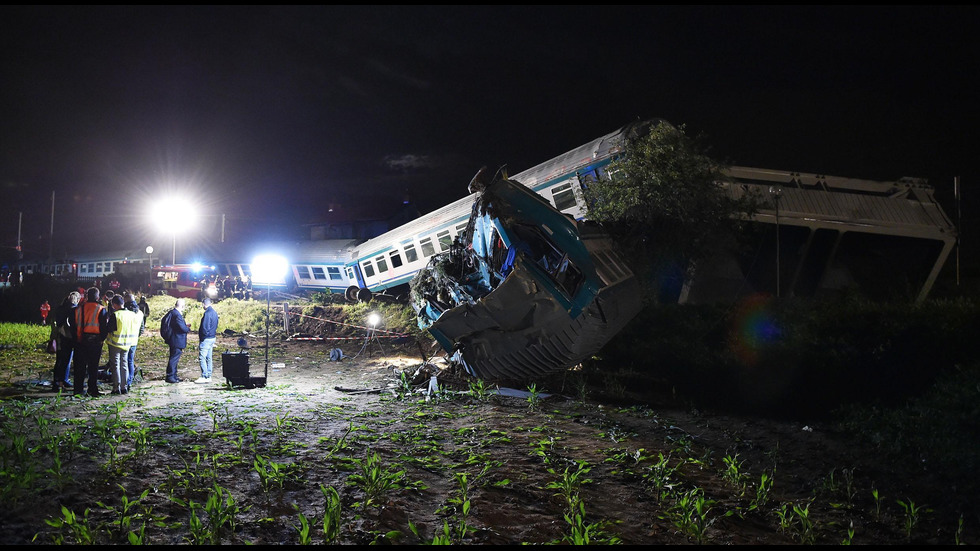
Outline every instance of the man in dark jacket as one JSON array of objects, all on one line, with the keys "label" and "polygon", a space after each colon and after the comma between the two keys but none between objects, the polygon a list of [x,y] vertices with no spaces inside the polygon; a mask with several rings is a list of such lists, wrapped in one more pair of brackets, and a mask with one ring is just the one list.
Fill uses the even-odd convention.
[{"label": "man in dark jacket", "polygon": [[216,335],[219,319],[218,315],[212,306],[211,298],[205,297],[202,302],[204,309],[198,332],[200,342],[199,347],[199,362],[201,370],[201,377],[194,382],[200,384],[207,384],[211,382],[212,368],[213,368],[212,351],[216,341]]},{"label": "man in dark jacket", "polygon": [[180,298],[176,300],[175,306],[171,311],[166,314],[171,333],[170,338],[166,341],[169,346],[169,359],[165,379],[167,383],[177,383],[183,381],[178,376],[178,363],[183,351],[186,347],[187,335],[190,330],[185,321],[182,314],[186,306],[185,299]]},{"label": "man in dark jacket", "polygon": [[98,383],[98,374],[103,345],[108,333],[108,311],[99,303],[100,293],[98,287],[91,287],[86,292],[86,302],[75,309],[76,317],[76,344],[74,353],[76,362],[74,373],[74,396],[80,396],[84,395],[85,377],[88,376],[88,395],[94,397],[99,396]]},{"label": "man in dark jacket", "polygon": [[[54,323],[58,337],[58,345],[54,373],[53,389],[62,390],[66,392],[74,386],[71,380],[71,369],[75,342],[77,338],[75,328],[75,310],[78,306],[82,296],[76,291],[70,291],[56,311]],[[76,361],[76,369],[78,369],[78,361]]]}]

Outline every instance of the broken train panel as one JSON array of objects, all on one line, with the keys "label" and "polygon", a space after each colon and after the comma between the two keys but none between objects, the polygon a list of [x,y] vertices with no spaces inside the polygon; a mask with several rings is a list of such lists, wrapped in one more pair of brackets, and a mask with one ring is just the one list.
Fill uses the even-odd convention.
[{"label": "broken train panel", "polygon": [[489,181],[481,170],[470,189],[478,192],[466,230],[448,252],[436,256],[412,281],[412,301],[421,328],[428,330],[446,351],[472,375],[486,380],[505,379],[527,379],[572,367],[596,353],[640,311],[639,286],[633,274],[616,251],[612,239],[593,223],[575,221],[517,182],[502,178]]}]

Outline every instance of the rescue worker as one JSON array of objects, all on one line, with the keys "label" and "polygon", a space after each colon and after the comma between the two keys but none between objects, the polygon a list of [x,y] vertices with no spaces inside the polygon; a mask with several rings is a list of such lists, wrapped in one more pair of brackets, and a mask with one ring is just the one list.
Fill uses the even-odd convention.
[{"label": "rescue worker", "polygon": [[112,313],[109,319],[107,341],[109,349],[111,383],[112,387],[111,394],[126,394],[128,390],[128,359],[131,348],[135,349],[138,339],[142,315],[125,308],[125,303],[122,295],[115,295],[111,301]]},{"label": "rescue worker", "polygon": [[81,299],[81,295],[76,291],[71,291],[56,310],[53,324],[57,331],[58,337],[58,345],[54,373],[53,386],[54,390],[67,392],[72,387],[71,378],[71,372],[75,339],[75,311]]},{"label": "rescue worker", "polygon": [[126,292],[124,295],[125,308],[138,316],[140,320],[140,324],[137,336],[137,342],[131,346],[128,352],[128,374],[126,387],[128,392],[134,382],[137,368],[135,362],[135,354],[139,339],[145,330],[146,316],[141,308],[137,303],[134,295],[130,292]]},{"label": "rescue worker", "polygon": [[96,287],[91,287],[86,292],[86,302],[75,309],[76,346],[74,352],[75,367],[74,372],[74,395],[79,398],[85,394],[85,378],[88,377],[88,384],[87,395],[94,397],[100,396],[98,388],[98,373],[103,344],[108,334],[108,312],[100,302],[100,290]]},{"label": "rescue worker", "polygon": [[48,301],[44,300],[40,307],[40,311],[42,319],[42,325],[46,325],[46,321],[50,311],[51,307]]}]

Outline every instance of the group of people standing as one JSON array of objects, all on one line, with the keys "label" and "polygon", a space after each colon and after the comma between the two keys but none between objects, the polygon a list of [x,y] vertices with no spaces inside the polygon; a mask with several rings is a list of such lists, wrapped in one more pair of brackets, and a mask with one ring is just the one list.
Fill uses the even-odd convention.
[{"label": "group of people standing", "polygon": [[[166,314],[161,321],[161,336],[168,345],[169,349],[168,363],[165,378],[166,383],[178,383],[184,381],[178,375],[178,363],[187,344],[187,335],[191,330],[182,315],[186,307],[185,299],[181,298],[175,302],[175,307]],[[205,297],[202,301],[204,312],[198,329],[199,345],[199,363],[202,376],[193,382],[200,384],[210,383],[213,369],[212,353],[216,340],[219,316],[212,306],[211,298]]]},{"label": "group of people standing", "polygon": [[104,300],[97,286],[85,290],[84,297],[80,291],[71,291],[56,310],[52,326],[52,335],[57,341],[53,385],[55,390],[72,390],[75,395],[99,396],[98,381],[103,347],[107,344],[109,351],[108,371],[111,375],[112,394],[127,394],[136,375],[135,355],[140,335],[144,332],[149,309],[144,296],[138,303],[133,292],[118,294],[107,292]]},{"label": "group of people standing", "polygon": [[229,298],[233,297],[242,300],[247,300],[251,298],[252,292],[252,285],[249,276],[236,276],[233,280],[230,275],[222,278],[217,275],[203,276],[201,283],[201,289],[206,289],[211,286],[215,287],[218,298]]},{"label": "group of people standing", "polygon": [[[82,292],[71,291],[56,309],[52,325],[52,338],[57,342],[53,386],[56,391],[72,391],[75,396],[101,396],[98,385],[103,346],[108,347],[108,361],[107,365],[112,394],[128,394],[136,377],[135,353],[149,317],[149,308],[145,297],[141,296],[138,302],[132,292],[116,294],[109,290],[103,298],[98,287],[92,287]],[[170,349],[166,381],[173,384],[182,380],[177,375],[177,365],[186,343],[186,336],[190,329],[185,322],[182,314],[186,304],[184,299],[178,299],[174,308],[164,316],[164,323],[171,330],[165,331],[162,324],[161,333]],[[206,298],[203,302],[205,312],[198,331],[200,339],[199,358],[202,374],[196,383],[207,383],[211,381],[212,365],[211,355],[216,338],[218,315],[211,306],[211,300]]]}]

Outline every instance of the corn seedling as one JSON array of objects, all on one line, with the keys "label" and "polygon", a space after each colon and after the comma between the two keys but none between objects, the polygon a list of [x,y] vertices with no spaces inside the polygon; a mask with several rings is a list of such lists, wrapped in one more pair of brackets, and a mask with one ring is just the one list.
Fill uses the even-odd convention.
[{"label": "corn seedling", "polygon": [[466,536],[475,531],[473,528],[468,525],[467,520],[471,507],[471,502],[469,498],[469,482],[467,473],[453,473],[459,487],[459,493],[458,497],[449,497],[448,503],[454,506],[456,514],[455,517],[455,529],[451,530],[451,535],[453,543],[462,544]]},{"label": "corn seedling", "polygon": [[[449,526],[448,521],[444,521],[442,533],[435,533],[431,542],[429,545],[452,545],[451,529]],[[409,529],[420,541],[426,541],[419,532],[417,527],[409,520]]]},{"label": "corn seedling", "polygon": [[815,543],[816,535],[816,526],[814,521],[809,515],[810,513],[809,508],[812,501],[804,506],[800,504],[792,504],[790,509],[789,522],[789,527],[804,545],[811,545]]},{"label": "corn seedling", "polygon": [[836,469],[832,469],[824,483],[824,487],[832,494],[842,497],[847,505],[851,506],[856,495],[856,491],[854,483],[854,473],[853,469],[841,468],[841,473],[838,478]]},{"label": "corn seedling", "polygon": [[130,432],[130,436],[133,441],[134,448],[131,456],[138,457],[145,455],[149,449],[149,430],[145,427],[140,426],[131,430]]},{"label": "corn seedling", "polygon": [[220,419],[229,417],[227,405],[221,406],[214,403],[206,403],[203,408],[212,420],[212,434],[217,432]]},{"label": "corn seedling", "polygon": [[[94,544],[94,536],[93,531],[88,525],[89,509],[85,509],[81,519],[71,510],[64,506],[61,507],[63,518],[47,519],[44,521],[49,525],[59,530],[59,533],[53,537],[54,542],[58,544],[69,543],[84,545],[89,545]],[[67,543],[62,532],[65,527],[69,528],[73,540]]]},{"label": "corn seedling", "polygon": [[541,399],[540,392],[535,383],[531,383],[527,388],[528,394],[527,401],[529,405],[529,409],[533,411],[537,409],[540,403]]},{"label": "corn seedling", "polygon": [[485,402],[489,400],[492,395],[490,389],[482,379],[477,379],[479,380],[469,382],[469,392],[471,396],[481,402]]},{"label": "corn seedling", "polygon": [[298,505],[292,504],[297,511],[298,517],[300,522],[300,526],[294,526],[298,533],[299,537],[299,545],[312,545],[311,528],[307,519],[299,509]]},{"label": "corn seedling", "polygon": [[849,526],[846,533],[844,540],[842,540],[841,545],[851,545],[855,534],[855,532],[853,520],[849,521]]},{"label": "corn seedling", "polygon": [[375,452],[364,459],[352,459],[360,471],[351,475],[347,478],[347,483],[356,486],[364,492],[366,497],[365,506],[377,506],[383,497],[390,491],[403,488],[405,470],[395,471],[381,465],[380,456]]},{"label": "corn seedling", "polygon": [[877,488],[872,487],[871,493],[874,500],[875,509],[874,510],[874,517],[876,521],[880,521],[881,517],[881,498],[879,492]]},{"label": "corn seedling", "polygon": [[237,515],[243,511],[237,504],[230,490],[214,484],[212,490],[205,503],[204,508],[208,515],[214,539],[213,543],[218,543],[222,530],[226,527],[233,533],[237,525]]},{"label": "corn seedling", "polygon": [[737,452],[734,456],[726,455],[723,459],[726,468],[722,471],[722,477],[731,485],[741,493],[744,493],[746,482],[746,476],[742,468],[744,461],[739,461]]},{"label": "corn seedling", "polygon": [[123,491],[120,501],[120,505],[117,507],[107,505],[101,502],[96,502],[99,506],[118,517],[116,524],[119,535],[128,534],[133,519],[140,516],[138,513],[134,513],[134,509],[149,493],[149,489],[143,491],[139,497],[131,501],[126,493],[126,490],[124,486],[116,484]]},{"label": "corn seedling", "polygon": [[273,485],[278,486],[280,490],[283,489],[285,481],[288,477],[287,469],[285,464],[275,462],[257,454],[253,462],[253,466],[260,477],[263,489],[267,494]]},{"label": "corn seedling", "polygon": [[683,461],[674,466],[670,466],[670,453],[666,457],[662,452],[658,452],[658,458],[648,467],[648,471],[642,475],[643,479],[652,486],[658,501],[662,500],[666,493],[666,491],[671,489],[673,476],[683,463]]},{"label": "corn seedling", "polygon": [[188,522],[188,527],[190,535],[187,541],[194,545],[206,545],[212,543],[212,532],[206,526],[202,519],[197,513],[204,508],[200,504],[191,500],[188,504],[190,511],[190,516]]},{"label": "corn seedling", "polygon": [[398,383],[394,391],[395,397],[400,400],[406,399],[412,395],[412,389],[410,380],[409,380],[407,372],[403,371],[399,375]]},{"label": "corn seedling", "polygon": [[909,498],[907,503],[901,500],[897,500],[897,503],[904,509],[904,527],[907,540],[911,541],[911,536],[913,531],[919,523],[922,514],[931,510],[922,506],[916,506],[914,502]]},{"label": "corn seedling", "polygon": [[546,470],[558,479],[548,483],[545,488],[559,490],[555,495],[561,496],[565,500],[567,513],[574,514],[574,510],[579,500],[579,491],[582,485],[592,483],[591,479],[585,477],[591,470],[586,461],[579,461],[573,471],[568,466],[560,473],[551,467]]},{"label": "corn seedling", "polygon": [[751,501],[749,509],[754,510],[761,509],[766,506],[770,498],[774,480],[772,476],[767,472],[763,472],[760,477],[760,481],[756,489],[756,495]]},{"label": "corn seedling", "polygon": [[694,488],[688,492],[680,494],[674,504],[668,509],[667,513],[674,525],[687,535],[694,538],[698,544],[704,543],[707,530],[719,517],[708,518],[716,502],[705,497],[703,491],[699,488]]},{"label": "corn seedling", "polygon": [[341,501],[338,491],[332,487],[324,487],[321,483],[320,488],[325,498],[325,508],[322,525],[325,544],[331,544],[335,542],[339,536],[340,532],[341,512]]}]

